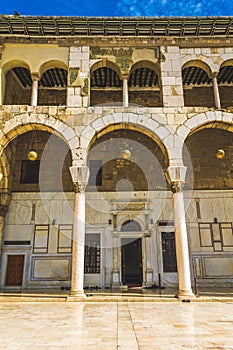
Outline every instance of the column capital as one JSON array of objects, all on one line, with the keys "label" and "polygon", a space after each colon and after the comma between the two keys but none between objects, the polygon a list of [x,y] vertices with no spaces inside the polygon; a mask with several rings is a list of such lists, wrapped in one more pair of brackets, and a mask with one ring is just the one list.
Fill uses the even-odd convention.
[{"label": "column capital", "polygon": [[219,71],[215,71],[211,73],[210,78],[213,79],[217,78],[217,77],[219,73]]},{"label": "column capital", "polygon": [[186,166],[181,165],[179,166],[169,166],[167,170],[168,177],[170,181],[171,189],[172,192],[175,193],[182,192],[185,183],[185,179],[187,168]]},{"label": "column capital", "polygon": [[76,194],[77,193],[84,193],[86,188],[86,184],[79,182],[75,182],[77,183],[73,183],[74,189]]},{"label": "column capital", "polygon": [[171,189],[172,193],[178,193],[183,191],[184,183],[185,182],[171,182]]},{"label": "column capital", "polygon": [[75,165],[68,168],[70,169],[71,177],[73,182],[74,188],[76,193],[81,193],[85,192],[85,189],[88,182],[89,174],[89,168],[86,166],[75,166]]},{"label": "column capital", "polygon": [[32,73],[31,76],[32,81],[39,81],[40,78],[39,73]]}]

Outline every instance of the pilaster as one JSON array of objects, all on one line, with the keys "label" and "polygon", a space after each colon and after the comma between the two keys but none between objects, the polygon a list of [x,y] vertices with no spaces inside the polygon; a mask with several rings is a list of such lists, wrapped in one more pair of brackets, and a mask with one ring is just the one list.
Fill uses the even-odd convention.
[{"label": "pilaster", "polygon": [[67,106],[72,107],[89,107],[90,90],[89,67],[90,66],[89,47],[87,46],[83,46],[81,47],[70,47],[69,60],[68,84],[67,89]]},{"label": "pilaster", "polygon": [[161,84],[163,99],[163,107],[180,107],[184,106],[183,88],[182,81],[182,66],[179,48],[178,46],[169,46],[165,47],[161,47],[161,60],[160,64],[161,70]]}]

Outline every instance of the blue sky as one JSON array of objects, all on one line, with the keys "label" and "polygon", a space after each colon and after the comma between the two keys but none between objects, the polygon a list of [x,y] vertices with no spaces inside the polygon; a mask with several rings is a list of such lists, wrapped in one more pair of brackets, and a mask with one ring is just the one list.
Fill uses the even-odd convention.
[{"label": "blue sky", "polygon": [[0,14],[13,14],[14,10],[23,15],[42,15],[65,16],[233,16],[233,0],[149,0],[31,0],[0,0]]}]

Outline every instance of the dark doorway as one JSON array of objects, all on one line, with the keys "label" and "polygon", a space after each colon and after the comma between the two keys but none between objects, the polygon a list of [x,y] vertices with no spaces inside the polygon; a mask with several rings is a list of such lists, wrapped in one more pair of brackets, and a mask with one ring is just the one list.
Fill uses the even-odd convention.
[{"label": "dark doorway", "polygon": [[22,286],[23,277],[24,263],[24,255],[8,255],[7,258],[7,265],[6,278],[5,285],[8,286]]},{"label": "dark doorway", "polygon": [[127,238],[123,238],[121,242],[122,242],[122,281],[124,285],[128,285],[130,287],[142,286],[142,255],[141,238],[137,239]]},{"label": "dark doorway", "polygon": [[176,252],[175,240],[175,236],[174,232],[162,232],[162,243],[163,263],[163,271],[166,272],[177,272]]}]

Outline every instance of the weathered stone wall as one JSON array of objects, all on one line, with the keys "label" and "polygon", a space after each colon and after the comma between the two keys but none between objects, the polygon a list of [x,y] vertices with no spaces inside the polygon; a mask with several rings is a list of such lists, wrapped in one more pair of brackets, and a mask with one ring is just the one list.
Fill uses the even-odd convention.
[{"label": "weathered stone wall", "polygon": [[[12,191],[21,192],[26,192],[30,191],[34,192],[41,191],[72,191],[73,189],[69,171],[69,167],[71,164],[71,155],[63,141],[53,136],[46,132],[37,131],[24,134],[15,139],[9,146],[11,150],[13,149],[17,150],[10,160],[11,173],[12,179]],[[39,183],[22,183],[22,161],[28,161],[28,153],[31,149],[36,150],[40,164]],[[8,153],[8,146],[5,151]],[[59,171],[62,173],[59,176]]]},{"label": "weathered stone wall", "polygon": [[220,96],[221,108],[226,108],[233,107],[233,87],[231,86],[219,86],[219,92]]},{"label": "weathered stone wall", "polygon": [[62,106],[66,105],[66,89],[62,90],[56,89],[39,89],[38,98],[38,105],[57,106]]},{"label": "weathered stone wall", "polygon": [[137,91],[129,91],[129,103],[144,107],[160,107],[162,106],[162,102],[161,95],[160,91],[140,91],[140,89]]},{"label": "weathered stone wall", "polygon": [[201,107],[201,106],[205,107],[214,108],[215,104],[214,99],[214,93],[212,85],[211,87],[195,87],[188,89],[184,89],[184,105],[187,106],[196,106]]},{"label": "weathered stone wall", "polygon": [[113,91],[115,90],[99,89],[91,89],[90,99],[91,103],[90,101],[91,106],[109,104],[118,105],[122,105],[122,92],[121,90]]},{"label": "weathered stone wall", "polygon": [[6,87],[4,99],[4,104],[8,105],[22,105],[27,104],[25,105],[30,105],[31,88],[24,88],[15,77],[12,71],[11,71],[7,73],[6,82]]}]

